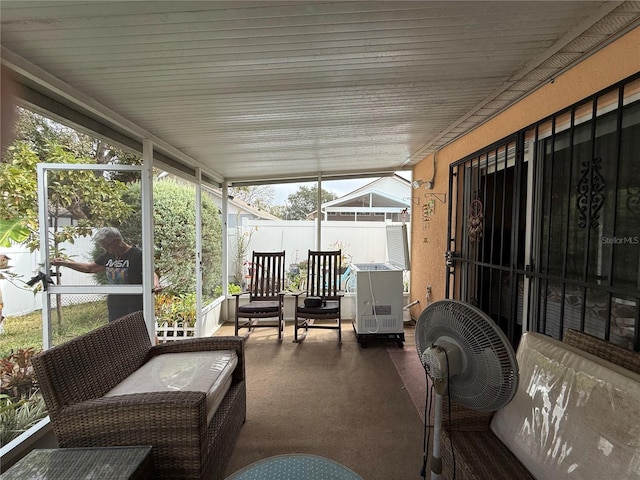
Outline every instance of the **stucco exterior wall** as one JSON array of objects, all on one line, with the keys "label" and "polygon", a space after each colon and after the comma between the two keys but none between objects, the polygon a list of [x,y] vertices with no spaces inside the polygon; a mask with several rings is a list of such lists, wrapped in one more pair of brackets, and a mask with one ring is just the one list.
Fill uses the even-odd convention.
[{"label": "stucco exterior wall", "polygon": [[[435,154],[435,177],[434,172],[434,154],[428,155],[413,170],[413,179],[434,180],[433,189],[428,190],[423,186],[413,192],[413,213],[411,223],[411,256],[412,260],[411,279],[411,301],[420,301],[411,310],[412,317],[417,318],[428,303],[444,298],[446,271],[444,254],[447,248],[449,168],[451,164],[497,141],[640,71],[640,26],[542,87],[513,106],[466,135],[444,147]],[[435,199],[432,216],[424,217],[421,210],[434,192],[440,197],[447,192],[446,204]],[[427,287],[431,287],[431,295],[427,300]]]}]

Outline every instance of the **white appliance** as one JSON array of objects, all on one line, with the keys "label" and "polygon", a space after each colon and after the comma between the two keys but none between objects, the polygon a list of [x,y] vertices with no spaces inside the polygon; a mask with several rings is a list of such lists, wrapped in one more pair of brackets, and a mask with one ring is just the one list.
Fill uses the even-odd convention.
[{"label": "white appliance", "polygon": [[353,326],[359,343],[364,346],[365,342],[369,340],[376,340],[395,341],[401,347],[404,339],[403,304],[403,271],[409,268],[408,245],[406,225],[387,227],[387,246],[390,262],[386,263],[356,263],[351,265],[355,276],[356,306]]},{"label": "white appliance", "polygon": [[356,334],[370,334],[403,333],[403,269],[389,263],[363,263],[361,264],[352,264],[356,280],[356,308],[354,324]]}]

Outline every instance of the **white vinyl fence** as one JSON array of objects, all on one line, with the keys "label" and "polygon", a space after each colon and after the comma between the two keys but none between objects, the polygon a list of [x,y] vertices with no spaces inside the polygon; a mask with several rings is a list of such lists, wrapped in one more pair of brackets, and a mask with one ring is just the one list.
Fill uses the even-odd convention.
[{"label": "white vinyl fence", "polygon": [[285,260],[287,265],[295,265],[307,259],[309,249],[327,250],[341,248],[343,252],[351,263],[383,263],[388,262],[386,231],[387,225],[399,225],[398,223],[378,222],[326,221],[322,223],[322,236],[321,245],[316,245],[317,222],[313,221],[284,221],[252,220],[244,219],[242,226],[229,233],[229,247],[232,258],[236,249],[238,231],[241,235],[250,236],[249,246],[245,255],[245,260],[250,260],[252,251],[278,251],[285,250]]},{"label": "white vinyl fence", "polygon": [[[4,302],[3,315],[8,316],[23,315],[41,309],[42,299],[40,292],[35,294],[32,288],[25,283],[40,271],[40,255],[39,251],[30,252],[26,247],[18,245],[10,248],[0,248],[0,254],[5,254],[11,258],[9,264],[11,268],[0,271],[6,278],[0,281]],[[89,237],[81,237],[76,240],[74,244],[66,243],[62,244],[65,253],[77,261],[90,261],[93,245]],[[95,285],[94,275],[86,274],[62,267],[62,283],[69,285]],[[100,299],[102,295],[64,295],[63,304],[83,303]]]},{"label": "white vinyl fence", "polygon": [[[286,264],[291,266],[307,259],[308,249],[341,249],[351,263],[383,263],[388,261],[386,234],[386,226],[392,223],[378,222],[326,221],[322,223],[322,244],[316,247],[317,222],[313,221],[287,221],[249,220],[245,219],[241,227],[229,229],[230,275],[232,275],[238,234],[247,236],[250,240],[243,260],[250,261],[252,251],[286,251]],[[24,247],[17,246],[0,249],[0,254],[5,253],[11,258],[9,270],[3,271],[17,275],[12,281],[0,279],[0,285],[4,298],[4,316],[23,315],[41,308],[41,294],[36,294],[24,284],[39,271],[39,252],[30,252]],[[65,253],[78,261],[89,261],[92,247],[90,238],[78,238],[74,244],[64,244]],[[67,268],[62,268],[62,283],[69,285],[95,284],[93,275],[80,273]],[[65,295],[63,300],[64,304],[96,301],[95,295]]]}]

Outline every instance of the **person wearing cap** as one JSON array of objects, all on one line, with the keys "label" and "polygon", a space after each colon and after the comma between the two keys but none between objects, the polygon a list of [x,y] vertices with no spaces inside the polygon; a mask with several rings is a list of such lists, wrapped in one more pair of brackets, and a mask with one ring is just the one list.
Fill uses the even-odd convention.
[{"label": "person wearing cap", "polygon": [[[118,229],[114,227],[104,227],[96,230],[92,240],[106,251],[92,262],[78,262],[70,259],[60,258],[55,258],[51,260],[51,265],[66,267],[84,273],[97,273],[105,270],[108,284],[142,284],[142,252],[138,247],[127,244]],[[108,294],[107,299],[109,322],[125,315],[143,309],[143,295],[134,295]],[[160,290],[158,277],[154,272],[154,292]]]},{"label": "person wearing cap", "polygon": [[[5,318],[3,315],[3,301],[2,290],[0,287],[0,334],[4,333],[4,328],[3,323]],[[8,264],[10,257],[4,254],[0,254],[0,270],[4,270],[10,268]],[[3,278],[0,273],[0,279]]]}]

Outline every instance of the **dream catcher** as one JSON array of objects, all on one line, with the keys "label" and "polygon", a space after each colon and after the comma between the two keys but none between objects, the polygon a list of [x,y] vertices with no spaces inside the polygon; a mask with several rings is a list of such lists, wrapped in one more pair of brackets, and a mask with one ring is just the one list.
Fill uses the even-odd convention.
[{"label": "dream catcher", "polygon": [[484,216],[483,213],[483,206],[481,201],[476,198],[470,203],[469,214],[468,233],[470,241],[473,243],[482,236],[482,225]]}]

